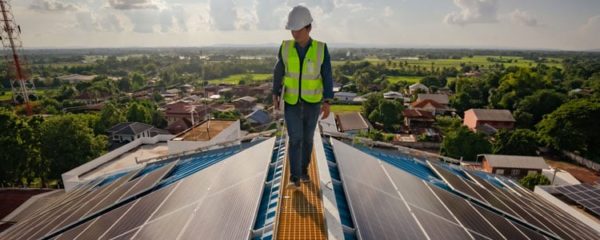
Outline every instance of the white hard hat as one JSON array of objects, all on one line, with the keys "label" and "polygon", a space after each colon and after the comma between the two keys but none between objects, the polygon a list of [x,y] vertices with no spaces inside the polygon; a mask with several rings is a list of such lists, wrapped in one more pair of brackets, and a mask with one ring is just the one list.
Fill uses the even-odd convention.
[{"label": "white hard hat", "polygon": [[313,20],[311,15],[309,9],[303,6],[299,5],[293,8],[290,12],[288,16],[288,20],[285,28],[288,30],[292,30],[294,31],[299,30],[312,23]]}]

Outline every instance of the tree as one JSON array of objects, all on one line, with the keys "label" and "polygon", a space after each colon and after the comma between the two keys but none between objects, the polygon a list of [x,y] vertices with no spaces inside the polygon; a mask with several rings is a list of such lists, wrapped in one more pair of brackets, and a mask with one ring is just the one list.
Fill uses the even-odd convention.
[{"label": "tree", "polygon": [[363,116],[370,116],[370,115],[373,111],[377,109],[380,103],[383,99],[383,95],[378,93],[376,93],[368,96],[366,100],[362,104],[362,110]]},{"label": "tree", "polygon": [[600,124],[597,123],[600,118],[600,99],[577,99],[568,102],[562,105],[557,109],[544,117],[544,119],[537,124],[538,134],[544,144],[559,150],[577,151],[586,156],[596,160],[600,161]]},{"label": "tree", "polygon": [[107,137],[103,135],[95,136],[92,130],[85,121],[76,115],[68,114],[69,115],[54,116],[46,119],[40,126],[40,132],[41,152],[43,159],[47,162],[49,169],[48,178],[61,180],[61,174],[71,169],[89,161],[103,154],[107,146]]},{"label": "tree", "polygon": [[13,186],[22,184],[22,178],[29,178],[31,172],[29,167],[40,161],[40,156],[39,149],[34,140],[36,136],[34,129],[30,126],[30,122],[20,118],[13,112],[3,108],[0,108],[0,139],[0,170],[0,185],[5,186]]},{"label": "tree", "polygon": [[482,134],[472,132],[464,126],[460,126],[447,134],[442,142],[441,151],[443,155],[449,156],[455,158],[462,158],[466,161],[475,161],[478,154],[491,153],[491,147],[490,143],[486,140]]},{"label": "tree", "polygon": [[535,174],[529,174],[520,180],[519,181],[520,184],[525,187],[531,190],[534,190],[535,185],[547,185],[551,184],[550,180],[542,174],[537,173]]},{"label": "tree", "polygon": [[116,104],[112,102],[109,102],[104,106],[100,112],[100,115],[99,130],[103,133],[108,129],[113,126],[119,123],[126,122],[127,120],[124,113],[123,112],[120,108],[118,108]]},{"label": "tree", "polygon": [[139,122],[148,124],[152,124],[152,114],[150,110],[145,106],[144,105],[137,102],[132,102],[129,106],[127,113],[127,120],[130,122]]},{"label": "tree", "polygon": [[400,102],[393,101],[387,100],[382,100],[378,108],[381,115],[380,119],[383,124],[386,131],[393,131],[394,125],[397,125],[401,123],[403,106]]},{"label": "tree", "polygon": [[552,112],[566,101],[566,96],[553,90],[546,89],[542,90],[538,90],[533,94],[524,98],[523,100],[518,103],[516,108],[515,115],[519,124],[524,127],[531,127],[540,121],[541,121],[544,115]]},{"label": "tree", "polygon": [[535,132],[527,129],[517,129],[513,131],[507,130],[501,130],[495,134],[495,140],[492,145],[492,152],[495,154],[518,155],[535,155],[537,148],[537,138]]},{"label": "tree", "polygon": [[429,76],[422,78],[420,81],[420,83],[425,85],[429,87],[434,87],[441,88],[446,86],[447,81],[445,77],[441,76],[437,77],[438,76]]}]

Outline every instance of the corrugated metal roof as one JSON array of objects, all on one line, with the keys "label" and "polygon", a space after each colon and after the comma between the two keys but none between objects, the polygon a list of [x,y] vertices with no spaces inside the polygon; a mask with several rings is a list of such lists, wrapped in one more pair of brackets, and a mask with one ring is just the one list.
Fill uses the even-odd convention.
[{"label": "corrugated metal roof", "polygon": [[548,168],[548,166],[542,157],[530,156],[508,155],[499,155],[487,154],[483,154],[478,157],[484,157],[492,167],[514,168],[531,169],[541,169]]}]

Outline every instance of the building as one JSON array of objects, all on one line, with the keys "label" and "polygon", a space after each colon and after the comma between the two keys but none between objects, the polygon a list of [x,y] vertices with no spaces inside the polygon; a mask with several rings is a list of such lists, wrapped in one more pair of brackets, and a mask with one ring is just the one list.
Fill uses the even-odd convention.
[{"label": "building", "polygon": [[255,110],[251,113],[245,116],[245,118],[248,122],[250,125],[257,126],[262,126],[271,123],[272,120],[271,117],[267,111],[259,109]]},{"label": "building", "polygon": [[432,100],[436,102],[445,106],[448,106],[449,102],[449,98],[448,95],[444,94],[418,94],[417,101]]},{"label": "building", "polygon": [[404,121],[405,127],[406,125],[409,129],[422,128],[431,128],[435,122],[435,118],[433,114],[431,112],[422,110],[412,109],[404,109],[403,111]]},{"label": "building", "polygon": [[[310,239],[579,239],[600,239],[600,233],[587,222],[580,220],[564,209],[540,198],[510,179],[464,168],[441,161],[438,155],[399,147],[390,148],[388,143],[373,142],[369,147],[315,134],[312,160],[309,166],[311,181],[297,190],[285,187],[288,181],[285,137],[260,138],[248,143],[209,150],[156,157],[119,168],[116,163],[110,172],[98,168],[96,160],[69,171],[66,177],[80,178],[66,190],[58,192],[53,201],[29,200],[2,221],[15,223],[0,234],[0,239],[259,239],[307,239],[310,233]],[[107,157],[118,153],[108,153],[102,163],[109,164],[120,160]]]},{"label": "building", "polygon": [[193,123],[187,118],[180,118],[170,124],[166,127],[166,130],[170,132],[171,134],[176,135],[192,127],[193,125]]},{"label": "building", "polygon": [[383,94],[383,95],[385,99],[404,99],[404,98],[403,94],[402,94],[398,92],[392,91],[390,91]]},{"label": "building", "polygon": [[236,109],[241,112],[241,113],[246,114],[252,111],[257,102],[257,98],[249,96],[243,96],[245,97],[238,98],[233,100],[232,102]]},{"label": "building", "polygon": [[423,84],[419,83],[415,83],[409,86],[409,93],[412,95],[419,93],[429,93],[429,88]]},{"label": "building", "polygon": [[343,132],[344,133],[354,135],[352,134],[357,134],[361,131],[369,131],[372,127],[368,120],[363,117],[361,113],[357,112],[347,112],[343,113],[335,113],[336,120],[336,124],[339,132]]},{"label": "building", "polygon": [[[170,103],[161,108],[169,125],[181,119],[186,118],[190,121],[194,123],[198,122],[204,119],[208,111],[206,106],[198,104],[181,102]],[[192,121],[192,115],[194,121]]]},{"label": "building", "polygon": [[470,109],[466,111],[465,110],[463,124],[473,131],[476,132],[492,133],[500,129],[512,129],[516,121],[509,110],[499,109]]},{"label": "building", "polygon": [[597,201],[600,199],[600,185],[596,184],[587,184],[575,183],[573,184],[535,186],[534,193],[547,201],[552,203],[568,212],[578,220],[587,224],[600,233],[600,202]]},{"label": "building", "polygon": [[479,154],[476,161],[481,162],[482,169],[487,172],[499,175],[507,176],[519,179],[528,175],[529,174],[541,174],[543,169],[550,168],[542,157],[530,156],[504,155]]},{"label": "building", "polygon": [[334,93],[334,99],[341,102],[352,102],[355,97],[357,97],[357,95],[356,93],[348,92],[338,92]]},{"label": "building", "polygon": [[137,139],[148,137],[153,137],[160,134],[170,134],[166,130],[158,129],[151,125],[143,123],[137,122],[127,122],[125,123],[120,123],[106,130],[109,135],[109,139],[114,142],[120,143],[124,143],[131,142]]},{"label": "building", "polygon": [[68,75],[60,76],[57,78],[61,81],[67,82],[73,84],[75,84],[83,82],[90,82],[98,75],[85,75],[75,74],[72,74]]},{"label": "building", "polygon": [[431,113],[435,116],[436,115],[442,115],[450,112],[454,112],[454,109],[451,108],[444,104],[438,103],[437,101],[430,99],[426,99],[422,100],[418,100],[410,104],[410,108],[416,110],[427,111]]},{"label": "building", "polygon": [[241,137],[240,120],[233,121],[219,120],[207,120],[183,132],[176,136],[168,142],[169,154],[181,153],[181,152],[197,150],[197,149],[210,146],[216,144],[235,140]]}]

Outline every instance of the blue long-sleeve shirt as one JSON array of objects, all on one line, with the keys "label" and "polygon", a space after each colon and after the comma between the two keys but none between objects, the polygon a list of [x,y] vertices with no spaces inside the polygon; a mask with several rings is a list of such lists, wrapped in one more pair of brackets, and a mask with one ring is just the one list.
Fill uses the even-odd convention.
[{"label": "blue long-sleeve shirt", "polygon": [[[323,99],[333,99],[334,96],[333,91],[333,80],[331,62],[330,57],[327,46],[325,43],[324,52],[324,60],[321,66],[321,75],[323,82]],[[273,94],[278,96],[281,95],[283,78],[285,74],[285,69],[282,57],[281,46],[278,53],[278,59],[276,64],[275,64],[273,76]],[[305,48],[302,48],[296,41],[295,46],[298,53],[300,62],[300,72],[302,72],[303,62],[306,54],[312,42],[311,38]]]}]

